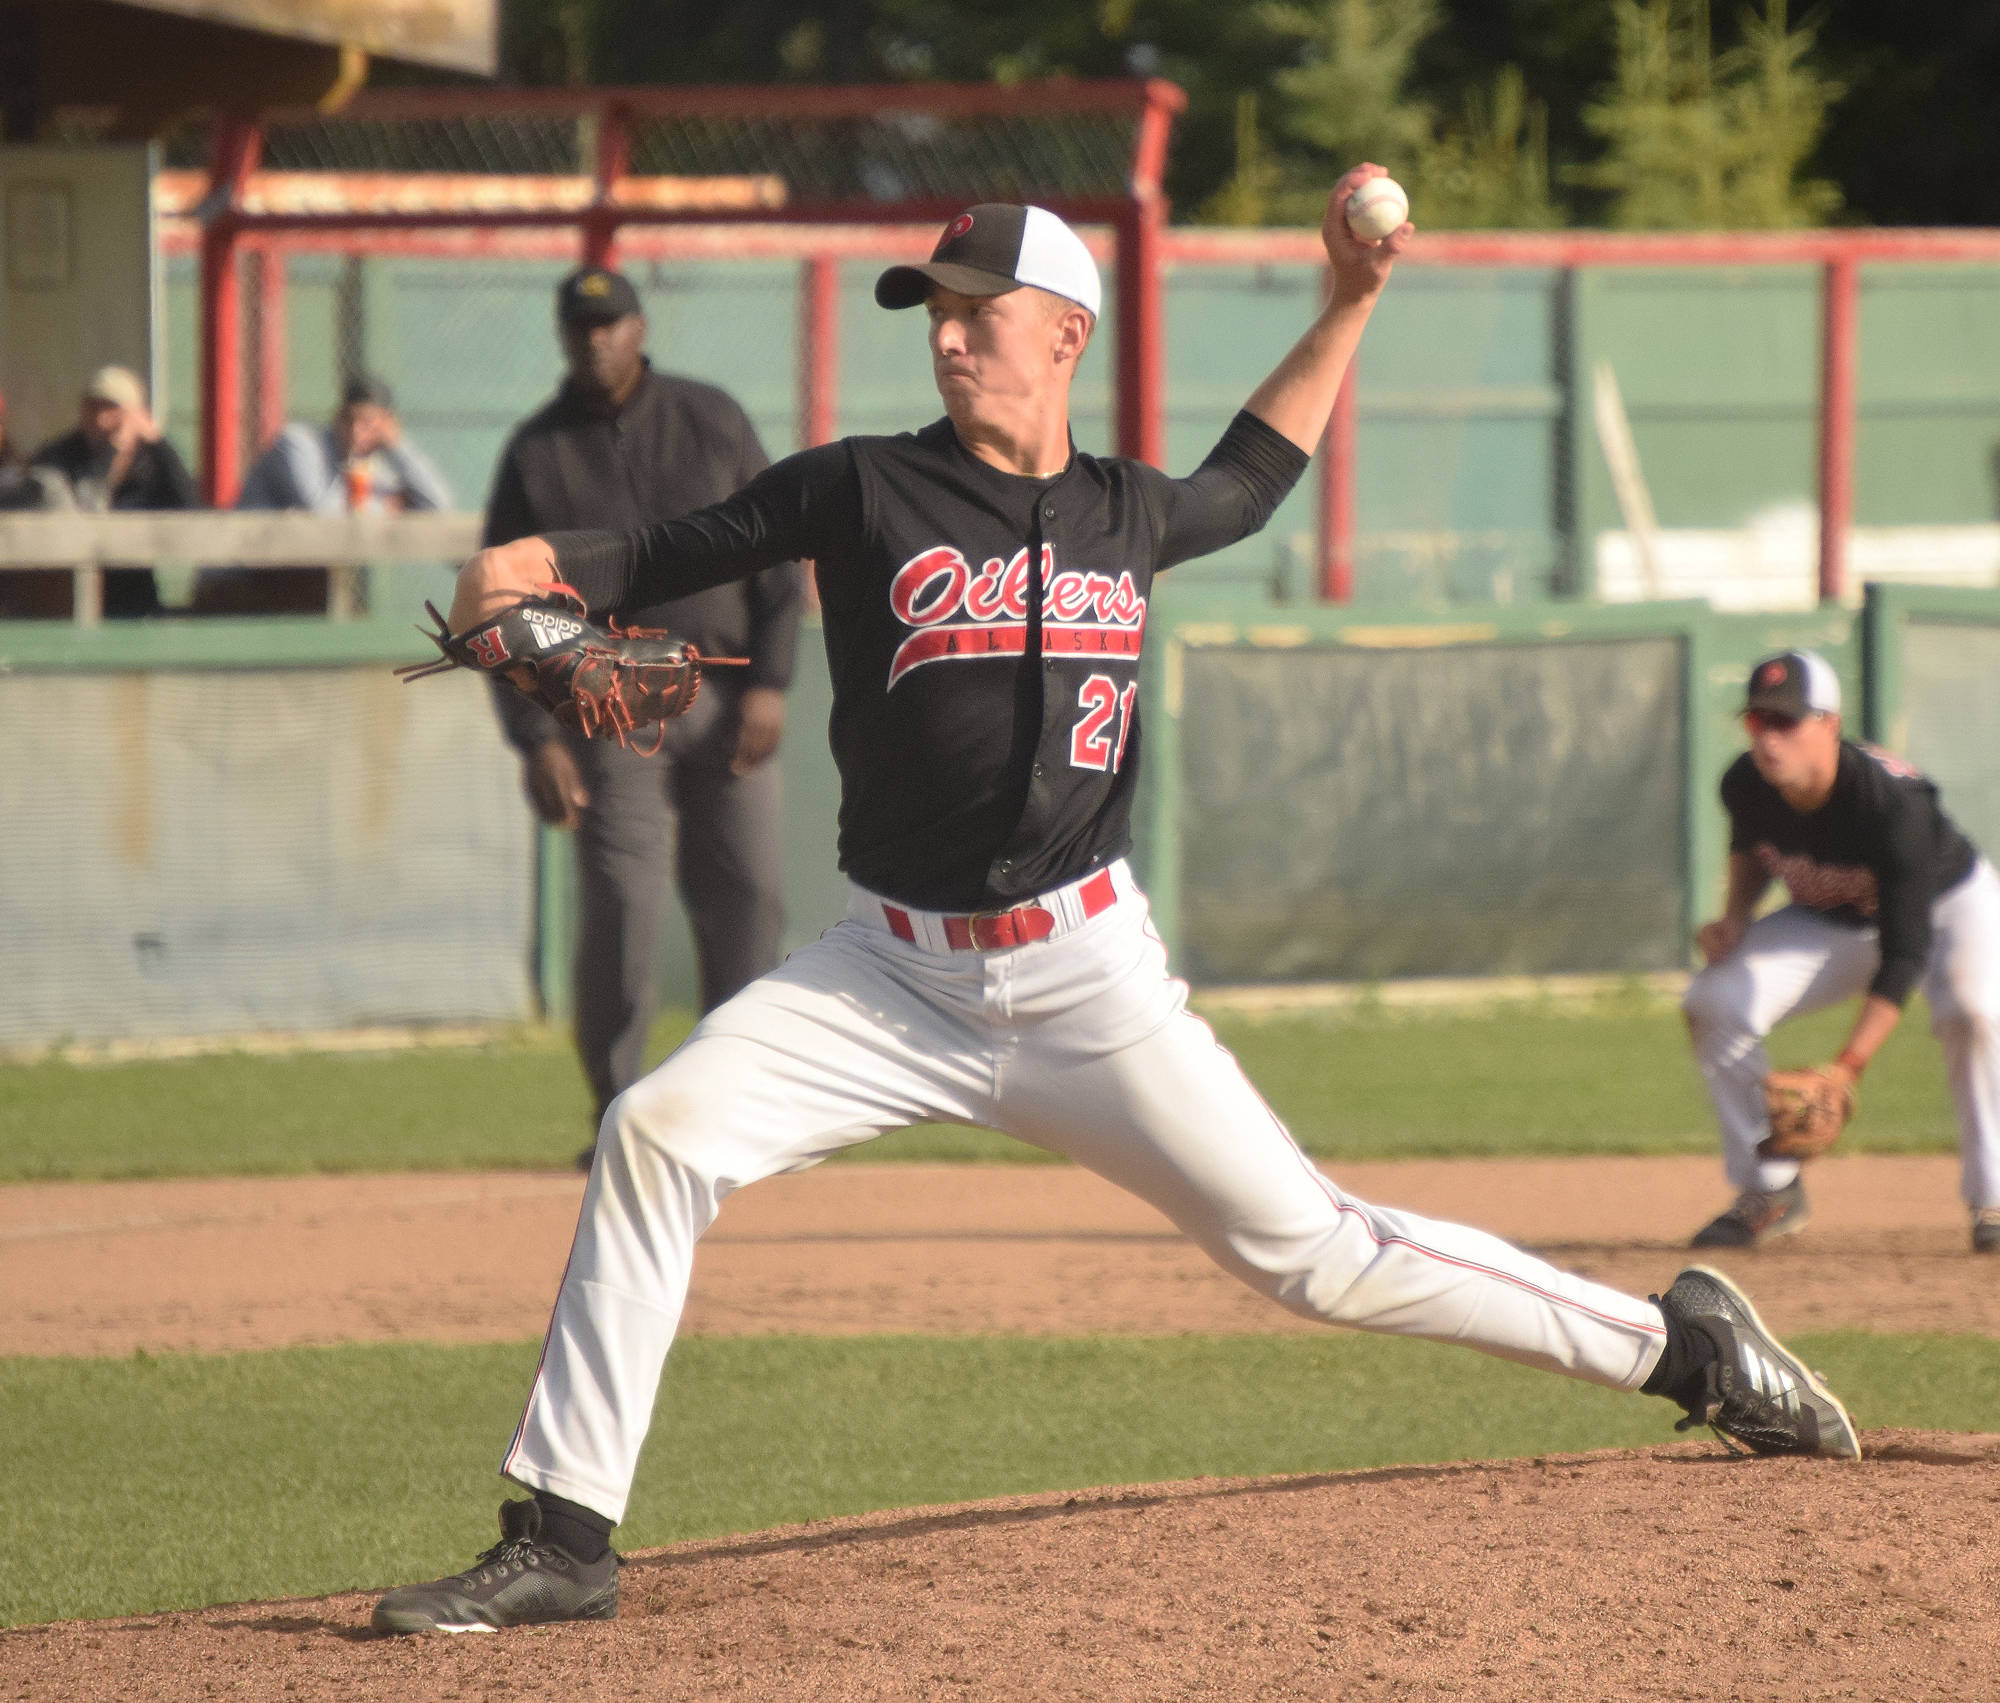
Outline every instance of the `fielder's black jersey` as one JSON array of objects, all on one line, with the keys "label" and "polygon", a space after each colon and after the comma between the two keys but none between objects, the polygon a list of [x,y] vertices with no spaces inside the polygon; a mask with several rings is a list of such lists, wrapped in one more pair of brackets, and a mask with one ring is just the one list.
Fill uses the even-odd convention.
[{"label": "fielder's black jersey", "polygon": [[1077,454],[1050,480],[1008,475],[967,452],[947,419],[910,435],[850,438],[780,460],[732,497],[680,519],[630,531],[549,534],[560,574],[600,613],[686,596],[796,556],[816,560],[834,699],[829,736],[842,780],[839,866],[862,887],[925,910],[996,909],[1079,878],[1128,851],[1139,743],[1136,679],[1154,574],[1256,532],[1304,470],[1308,456],[1260,419],[1242,412],[1195,474],[1176,480],[1141,462]]},{"label": "fielder's black jersey", "polygon": [[1769,875],[1785,883],[1794,901],[1851,927],[1878,926],[1882,960],[1869,991],[1901,1004],[1921,973],[1931,945],[1931,902],[1970,874],[1978,855],[1973,845],[1942,810],[1934,782],[1903,761],[1870,745],[1841,741],[1835,784],[1826,802],[1811,813],[1798,813],[1758,771],[1746,752],[1723,777],[1720,794],[1731,819],[1731,852],[1753,855]]}]

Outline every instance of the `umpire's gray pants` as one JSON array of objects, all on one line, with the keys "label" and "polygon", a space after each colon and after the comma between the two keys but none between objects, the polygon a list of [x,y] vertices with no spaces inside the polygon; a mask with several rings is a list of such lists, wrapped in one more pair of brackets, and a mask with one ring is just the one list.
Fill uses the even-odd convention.
[{"label": "umpire's gray pants", "polygon": [[670,885],[677,885],[688,916],[698,963],[701,1007],[707,1012],[777,965],[783,917],[780,764],[775,756],[746,777],[729,770],[737,736],[739,693],[709,677],[689,714],[670,724],[660,753],[644,757],[607,740],[570,740],[590,795],[576,838],[581,914],[574,977],[575,1036],[598,1111],[646,1073],[645,1037],[657,1005],[659,945]]}]

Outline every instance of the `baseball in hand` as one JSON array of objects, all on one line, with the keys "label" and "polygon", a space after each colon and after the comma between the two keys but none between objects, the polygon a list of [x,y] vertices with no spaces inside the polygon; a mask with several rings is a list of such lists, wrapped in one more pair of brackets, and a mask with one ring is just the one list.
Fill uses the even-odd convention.
[{"label": "baseball in hand", "polygon": [[1375,177],[1365,182],[1348,198],[1345,208],[1345,218],[1350,231],[1357,237],[1367,241],[1379,241],[1398,229],[1408,218],[1409,206],[1405,191],[1390,177]]}]

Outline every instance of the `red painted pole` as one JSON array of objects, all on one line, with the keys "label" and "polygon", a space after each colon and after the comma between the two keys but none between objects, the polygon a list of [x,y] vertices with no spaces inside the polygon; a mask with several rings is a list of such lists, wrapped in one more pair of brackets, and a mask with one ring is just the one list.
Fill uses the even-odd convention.
[{"label": "red painted pole", "polygon": [[288,383],[287,302],[286,257],[281,249],[261,244],[252,251],[257,307],[257,401],[256,442],[261,448],[274,440],[286,424]]},{"label": "red painted pole", "polygon": [[1822,603],[1839,603],[1847,593],[1847,548],[1852,519],[1858,301],[1858,266],[1852,255],[1828,259],[1823,270],[1822,327],[1822,387],[1820,417],[1819,466],[1820,529],[1819,596]]},{"label": "red painted pole", "polygon": [[201,456],[204,491],[209,504],[222,508],[233,502],[241,476],[242,327],[239,283],[236,264],[238,231],[235,209],[261,151],[261,132],[255,123],[237,118],[219,118],[212,131],[210,189],[201,235],[200,268],[201,368]]},{"label": "red painted pole", "polygon": [[630,151],[628,116],[623,106],[608,102],[597,111],[596,151],[592,169],[596,187],[594,202],[582,219],[583,264],[606,267],[615,266],[617,229],[620,221],[617,205],[618,186],[628,172]]},{"label": "red painted pole", "polygon": [[836,407],[839,355],[838,339],[839,263],[833,255],[817,254],[808,257],[801,266],[797,426],[800,448],[812,447],[831,442],[836,434]]},{"label": "red painted pole", "polygon": [[1156,197],[1139,198],[1119,219],[1116,230],[1117,370],[1118,374],[1116,453],[1158,466],[1164,462],[1163,392],[1164,340],[1160,239],[1164,223],[1162,201]]},{"label": "red painted pole", "polygon": [[1165,462],[1163,252],[1168,206],[1161,184],[1174,114],[1185,106],[1185,95],[1173,85],[1155,81],[1147,85],[1147,102],[1138,123],[1130,181],[1130,201],[1116,222],[1117,377],[1116,452],[1158,466]]},{"label": "red painted pole", "polygon": [[1356,397],[1358,358],[1351,360],[1337,394],[1320,450],[1319,592],[1323,600],[1342,605],[1352,602],[1354,587],[1353,543],[1356,517],[1356,489],[1355,472],[1358,415]]},{"label": "red painted pole", "polygon": [[[832,442],[836,434],[839,351],[838,324],[840,277],[838,257],[818,252],[807,257],[801,265],[798,365],[797,429],[800,447],[805,448]],[[820,607],[815,564],[808,564],[806,591],[808,608]]]}]

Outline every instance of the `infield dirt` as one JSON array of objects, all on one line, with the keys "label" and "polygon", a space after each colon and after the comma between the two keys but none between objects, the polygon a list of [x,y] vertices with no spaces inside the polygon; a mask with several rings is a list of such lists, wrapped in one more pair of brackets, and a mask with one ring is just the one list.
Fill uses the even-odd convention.
[{"label": "infield dirt", "polygon": [[[462,1639],[377,1640],[366,1629],[374,1593],[0,1631],[0,1701],[162,1700],[659,1699],[1470,1699],[1554,1703],[1633,1699],[1992,1699],[2000,1669],[2000,1438],[1872,1431],[1861,1464],[1735,1459],[1713,1440],[1638,1451],[1252,1481],[1202,1481],[894,1512],[639,1553],[629,1559],[619,1621]],[[441,1335],[484,1340],[538,1335],[562,1262],[582,1179],[516,1174],[26,1186],[0,1189],[1,1353],[101,1353]],[[1216,1331],[1306,1328],[1217,1275],[1149,1209],[1068,1167],[847,1166],[765,1184],[732,1200],[705,1246],[688,1323],[706,1333]],[[1775,1249],[1717,1260],[1741,1274],[1778,1330],[1843,1327],[2000,1333],[2000,1263],[1970,1258],[1950,1160],[1853,1157],[1815,1168],[1813,1229]],[[1713,1163],[1676,1159],[1349,1165],[1336,1173],[1355,1194],[1483,1224],[1641,1293],[1671,1278],[1687,1231],[1720,1204]]]},{"label": "infield dirt", "polygon": [[[584,1181],[573,1174],[500,1173],[32,1184],[0,1188],[0,1355],[105,1355],[398,1339],[502,1341],[539,1337],[559,1281]],[[763,1182],[730,1198],[702,1246],[684,1329],[692,1334],[1151,1333],[1316,1330],[1226,1278],[1151,1208],[1072,1166],[845,1165]],[[1822,1161],[1811,1174],[1815,1218],[1806,1233],[1754,1253],[1703,1256],[1739,1276],[1778,1332],[1843,1328],[2000,1334],[2000,1262],[1971,1260],[1952,1157],[1855,1157]],[[1641,1295],[1663,1288],[1686,1260],[1685,1237],[1727,1200],[1713,1161],[1685,1158],[1360,1163],[1330,1169],[1358,1197],[1489,1228],[1575,1270]]]},{"label": "infield dirt", "polygon": [[0,1695],[51,1703],[142,1697],[168,1703],[238,1696],[301,1703],[405,1703],[414,1699],[878,1699],[1479,1699],[1486,1703],[1610,1703],[1614,1700],[1987,1700],[2000,1670],[2000,1577],[1991,1536],[2000,1488],[2000,1438],[1871,1432],[1863,1463],[1730,1459],[1711,1443],[1481,1465],[1403,1468],[1250,1482],[1213,1480],[890,1513],[641,1553],[628,1562],[619,1620],[454,1639],[374,1639],[366,1629],[372,1598],[362,1594],[0,1632]]}]

